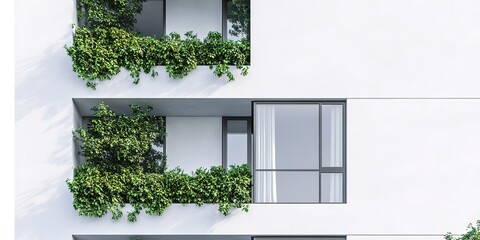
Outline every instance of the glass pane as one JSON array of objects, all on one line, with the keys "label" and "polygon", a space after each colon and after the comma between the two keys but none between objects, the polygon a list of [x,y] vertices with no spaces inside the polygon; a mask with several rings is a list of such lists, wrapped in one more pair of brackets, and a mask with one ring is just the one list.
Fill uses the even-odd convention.
[{"label": "glass pane", "polygon": [[227,166],[234,165],[238,165],[247,164],[248,158],[248,138],[247,120],[228,120],[227,123]]},{"label": "glass pane", "polygon": [[342,167],[343,163],[343,114],[342,105],[322,105],[322,167]]},{"label": "glass pane", "polygon": [[343,202],[343,174],[341,173],[322,173],[321,176],[321,202],[324,203],[339,203]]},{"label": "glass pane", "polygon": [[155,36],[158,38],[162,37],[164,33],[164,19],[163,0],[148,0],[143,3],[143,9],[141,13],[136,16],[137,21],[134,27],[136,31],[140,32],[147,36]]},{"label": "glass pane", "polygon": [[255,104],[255,139],[256,149],[255,156],[257,169],[319,169],[319,105],[315,104]]},{"label": "glass pane", "polygon": [[232,40],[239,40],[243,38],[249,39],[248,33],[249,35],[250,9],[250,0],[239,0],[234,2],[231,0],[227,0],[227,39]]},{"label": "glass pane", "polygon": [[311,202],[319,202],[319,173],[315,172],[279,171],[256,171],[255,180],[254,187],[255,185],[255,202],[269,202],[273,203],[276,202],[280,203],[285,202],[296,202],[300,203]]},{"label": "glass pane", "polygon": [[345,240],[345,237],[285,237],[281,236],[283,237],[254,237],[255,240],[294,240]]},{"label": "glass pane", "polygon": [[153,147],[151,148],[161,153],[163,153],[164,148],[163,145],[157,146],[152,144],[151,146]]}]

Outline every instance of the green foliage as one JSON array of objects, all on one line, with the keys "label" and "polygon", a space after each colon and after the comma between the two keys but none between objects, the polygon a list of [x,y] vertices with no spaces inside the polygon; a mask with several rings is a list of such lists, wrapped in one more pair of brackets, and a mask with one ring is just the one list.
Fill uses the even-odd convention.
[{"label": "green foliage", "polygon": [[115,27],[128,30],[132,30],[135,22],[136,22],[135,15],[141,13],[144,0],[77,0],[77,17],[79,22],[85,22],[85,26],[92,28],[99,27]]},{"label": "green foliage", "polygon": [[149,215],[161,215],[167,207],[173,203],[194,203],[200,206],[207,203],[218,203],[220,212],[226,216],[232,208],[240,208],[244,211],[248,211],[248,205],[251,201],[252,176],[248,165],[232,166],[227,170],[222,167],[216,166],[206,169],[198,169],[191,176],[179,169],[165,170],[165,157],[160,153],[151,154],[156,151],[152,146],[163,144],[163,138],[166,134],[163,119],[147,115],[151,108],[143,109],[135,105],[131,106],[133,112],[132,116],[117,115],[106,105],[101,103],[97,108],[93,108],[94,116],[89,125],[87,130],[80,128],[74,132],[74,138],[81,142],[81,152],[85,157],[86,163],[75,168],[73,180],[66,180],[69,189],[74,196],[73,205],[81,216],[101,217],[110,212],[113,220],[117,220],[123,216],[122,209],[128,202],[134,209],[126,214],[128,221],[135,222],[139,213],[143,210]]},{"label": "green foliage", "polygon": [[228,31],[231,35],[239,37],[245,35],[246,39],[250,39],[249,32],[250,34],[250,0],[228,0],[228,4],[231,4],[231,7],[227,13],[227,18],[232,24],[232,29]]},{"label": "green foliage", "polygon": [[191,32],[185,33],[185,39],[181,39],[180,35],[176,33],[171,33],[159,40],[151,37],[143,37],[136,33],[113,27],[114,28],[96,28],[92,30],[85,28],[77,28],[72,46],[66,48],[68,54],[73,60],[73,69],[81,79],[87,80],[87,86],[94,89],[99,81],[108,80],[120,72],[122,67],[129,71],[134,83],[138,83],[142,71],[155,77],[158,73],[152,69],[156,66],[165,65],[169,76],[176,79],[185,77],[199,65],[208,65],[218,77],[226,75],[230,81],[235,79],[230,69],[231,64],[241,71],[241,75],[246,75],[248,70],[250,47],[247,40],[236,41],[224,40],[221,34],[217,32],[210,32],[206,38],[202,41]]},{"label": "green foliage", "polygon": [[448,233],[445,235],[445,239],[448,240],[480,240],[480,220],[478,220],[475,227],[473,224],[469,224],[466,233],[461,235],[460,237],[456,238],[450,233]]},{"label": "green foliage", "polygon": [[227,76],[230,81],[235,80],[234,76],[230,70],[230,66],[236,66],[244,77],[248,71],[250,48],[249,44],[250,4],[249,0],[229,0],[231,7],[228,14],[229,21],[233,23],[229,34],[239,36],[246,34],[246,38],[240,41],[224,41],[220,33],[212,32],[202,41],[190,32],[185,34],[186,38],[181,39],[179,34],[173,32],[159,40],[151,37],[145,37],[133,31],[136,15],[141,13],[145,0],[77,0],[77,15],[81,28],[76,29],[72,46],[66,47],[68,55],[72,58],[73,69],[80,78],[87,81],[86,85],[94,90],[99,81],[108,80],[120,72],[122,67],[129,71],[134,83],[139,83],[141,72],[150,73],[153,77],[159,74],[152,69],[156,66],[164,65],[169,76],[176,79],[185,77],[199,65],[208,65],[217,77]]},{"label": "green foliage", "polygon": [[226,216],[232,208],[240,208],[245,211],[249,211],[247,203],[251,202],[251,171],[247,165],[240,166],[232,166],[227,170],[220,166],[212,166],[209,170],[202,168],[196,170],[193,176],[189,176],[177,169],[165,175],[170,179],[168,184],[173,202],[184,203],[195,203],[200,206],[206,203],[219,203],[219,211]]},{"label": "green foliage", "polygon": [[145,173],[135,168],[121,167],[114,170],[100,166],[81,165],[75,169],[75,174],[73,180],[67,180],[67,184],[74,197],[73,205],[80,215],[92,217],[101,217],[110,211],[113,220],[117,220],[123,216],[122,208],[128,203],[132,205],[133,210],[127,213],[128,221],[135,222],[139,213],[143,210],[150,215],[161,215],[167,207],[174,203],[194,203],[200,206],[207,203],[218,203],[220,212],[227,216],[232,208],[238,208],[248,212],[248,203],[252,201],[250,196],[251,182],[251,173],[248,165],[232,166],[227,170],[219,166],[215,166],[210,169],[198,169],[192,177],[179,169],[167,170],[164,174],[152,173]]},{"label": "green foliage", "polygon": [[162,173],[165,168],[166,157],[154,148],[163,145],[164,138],[166,134],[163,118],[147,115],[153,109],[150,107],[143,109],[137,105],[130,105],[132,112],[132,116],[120,115],[116,115],[107,105],[100,103],[97,107],[91,108],[95,115],[88,125],[87,129],[81,127],[74,132],[74,139],[81,142],[81,153],[85,158],[87,166],[100,166],[104,168],[110,168],[114,166],[138,167],[149,173]]}]

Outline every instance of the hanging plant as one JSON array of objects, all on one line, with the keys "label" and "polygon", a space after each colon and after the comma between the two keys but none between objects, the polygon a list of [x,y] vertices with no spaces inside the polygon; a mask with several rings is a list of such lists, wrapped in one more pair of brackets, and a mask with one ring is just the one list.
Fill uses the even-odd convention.
[{"label": "hanging plant", "polygon": [[128,221],[135,222],[139,213],[143,210],[150,215],[161,215],[167,207],[174,203],[193,203],[200,206],[209,203],[215,203],[219,205],[219,211],[227,216],[232,208],[239,208],[247,212],[251,197],[252,178],[250,169],[247,165],[231,166],[228,170],[220,166],[214,166],[209,169],[197,169],[193,175],[188,175],[178,168],[170,170],[166,169],[166,157],[154,147],[164,144],[163,140],[166,135],[164,122],[162,118],[149,115],[151,108],[144,109],[136,105],[132,105],[132,116],[116,115],[107,105],[102,103],[93,109],[94,115],[86,130],[82,127],[74,131],[74,139],[80,142],[81,152],[87,162],[75,168],[73,180],[67,179],[68,188],[73,195],[73,206],[81,216],[101,217],[110,212],[113,220],[117,220],[123,216],[122,208],[129,204],[134,208],[126,214]]},{"label": "hanging plant", "polygon": [[85,28],[77,28],[74,38],[73,45],[66,48],[68,55],[72,58],[74,70],[80,78],[87,81],[86,85],[94,90],[99,81],[108,80],[120,72],[121,68],[125,68],[133,79],[133,84],[139,84],[141,71],[154,76],[159,74],[152,69],[156,66],[164,65],[166,71],[170,77],[176,79],[185,77],[199,65],[208,65],[217,77],[227,76],[230,82],[235,79],[229,67],[234,66],[241,71],[241,75],[247,75],[248,69],[250,48],[247,40],[235,41],[224,41],[222,35],[217,32],[210,32],[206,38],[202,41],[191,32],[185,34],[186,39],[181,39],[179,34],[172,33],[159,39],[140,36],[136,33],[113,27],[114,28],[96,28],[92,30]]}]

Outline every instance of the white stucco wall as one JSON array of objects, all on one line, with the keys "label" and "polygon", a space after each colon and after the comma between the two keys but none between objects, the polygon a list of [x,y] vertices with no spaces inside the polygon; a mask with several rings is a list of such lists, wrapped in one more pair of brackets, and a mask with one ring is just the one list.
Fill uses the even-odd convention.
[{"label": "white stucco wall", "polygon": [[176,32],[182,35],[189,31],[193,31],[198,37],[202,39],[207,36],[208,32],[213,31],[222,32],[222,0],[179,0],[169,1],[167,0],[166,5],[166,33]]},{"label": "white stucco wall", "polygon": [[168,160],[168,168],[172,168],[179,167],[189,174],[201,167],[206,168],[213,166],[222,166],[222,117],[166,117],[167,138],[166,139],[166,152]]},{"label": "white stucco wall", "polygon": [[[59,124],[58,120],[67,119],[74,120],[68,111],[57,111],[54,119],[41,117],[45,112],[41,110],[17,120],[17,234],[20,239],[42,239],[46,238],[63,239],[70,234],[239,234],[344,234],[356,236],[380,235],[386,240],[390,234],[394,240],[395,235],[407,235],[414,239],[424,235],[436,235],[438,240],[445,231],[463,232],[466,223],[474,221],[480,214],[478,204],[480,197],[476,187],[480,183],[479,166],[480,149],[476,145],[476,139],[480,133],[480,100],[461,99],[356,99],[347,101],[347,204],[312,205],[290,204],[266,205],[252,205],[249,213],[235,211],[231,216],[223,217],[217,211],[215,206],[202,207],[174,205],[167,209],[164,216],[156,217],[141,215],[137,224],[127,223],[125,219],[113,223],[108,217],[100,219],[78,217],[71,205],[71,197],[66,188],[64,179],[71,176],[72,161],[68,141],[61,138],[69,139],[71,126]],[[61,229],[54,227],[55,223],[63,225]],[[37,126],[38,131],[31,129],[29,125]],[[29,151],[19,151],[30,145]]]},{"label": "white stucco wall", "polygon": [[[184,79],[175,80],[167,78],[162,67],[158,67],[159,75],[155,80],[144,74],[139,85],[134,85],[126,72],[100,84],[96,91],[86,88],[71,69],[71,62],[62,46],[72,44],[71,23],[75,21],[74,1],[47,0],[43,1],[23,0],[16,2],[16,92],[15,161],[16,239],[70,239],[72,234],[237,234],[347,234],[349,240],[382,239],[439,239],[447,231],[462,233],[468,223],[480,218],[480,192],[476,191],[480,182],[480,151],[477,139],[480,134],[480,16],[480,2],[472,0],[366,1],[304,0],[300,1],[272,0],[252,1],[252,65],[248,75],[231,82],[216,78],[207,67],[200,67]],[[249,213],[236,212],[225,218],[213,206],[171,206],[162,217],[140,216],[137,224],[127,223],[125,219],[113,223],[108,217],[100,219],[80,218],[72,206],[72,199],[64,180],[71,177],[74,163],[71,131],[74,127],[73,98],[188,98],[192,97],[216,98],[347,98],[347,204],[311,205],[252,205]]]}]

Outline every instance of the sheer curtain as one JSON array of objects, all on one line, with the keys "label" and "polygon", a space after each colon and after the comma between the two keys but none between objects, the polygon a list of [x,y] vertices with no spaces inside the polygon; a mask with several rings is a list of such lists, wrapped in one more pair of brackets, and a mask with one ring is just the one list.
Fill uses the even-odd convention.
[{"label": "sheer curtain", "polygon": [[[322,105],[322,167],[343,167],[343,105]],[[343,202],[343,173],[322,173],[321,178],[321,202]]]},{"label": "sheer curtain", "polygon": [[343,129],[342,115],[343,113],[341,105],[323,105],[322,108],[322,167],[342,167],[343,151],[342,146],[343,138],[342,127]]},{"label": "sheer curtain", "polygon": [[[255,151],[256,167],[258,169],[276,169],[275,152],[275,105],[259,104],[255,106],[255,144],[256,153]],[[257,171],[255,185],[256,190],[255,192],[256,202],[277,202],[277,192],[276,171]]]},{"label": "sheer curtain", "polygon": [[328,202],[330,203],[343,202],[343,174],[341,173],[322,173],[321,176],[321,202]]}]

